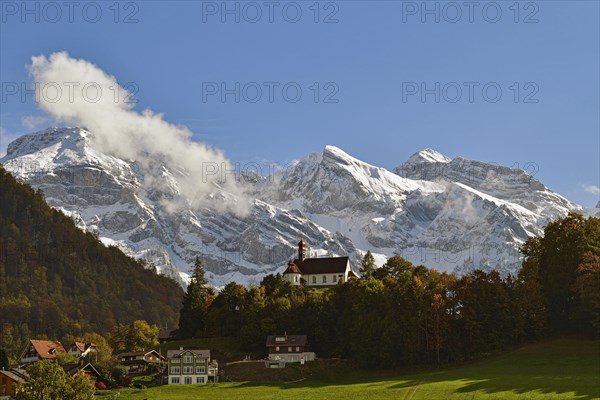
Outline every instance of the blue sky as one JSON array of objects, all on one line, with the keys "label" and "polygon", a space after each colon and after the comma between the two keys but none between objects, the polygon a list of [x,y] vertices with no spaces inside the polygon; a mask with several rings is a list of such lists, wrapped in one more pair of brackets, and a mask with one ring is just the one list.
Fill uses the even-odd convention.
[{"label": "blue sky", "polygon": [[600,197],[600,86],[599,1],[473,2],[470,8],[462,2],[350,1],[240,2],[76,2],[72,10],[62,3],[1,1],[0,76],[3,91],[0,104],[1,148],[16,136],[51,125],[30,94],[22,94],[22,84],[32,87],[26,66],[33,56],[61,51],[93,63],[136,93],[136,110],[150,109],[162,113],[167,121],[188,126],[196,139],[222,149],[233,162],[288,162],[332,144],[368,163],[392,169],[420,149],[431,147],[450,157],[458,156],[510,166],[524,167],[553,190],[584,206],[594,206]]}]

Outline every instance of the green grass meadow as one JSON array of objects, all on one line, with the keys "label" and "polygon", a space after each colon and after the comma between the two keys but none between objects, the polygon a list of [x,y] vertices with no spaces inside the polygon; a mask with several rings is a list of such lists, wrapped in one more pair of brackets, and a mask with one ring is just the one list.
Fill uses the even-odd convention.
[{"label": "green grass meadow", "polygon": [[[213,400],[227,399],[244,400],[296,399],[300,400],[341,399],[453,400],[469,400],[473,399],[526,400],[600,399],[600,340],[562,338],[526,345],[502,355],[489,357],[483,360],[445,368],[417,371],[372,371],[355,368],[341,361],[322,360],[302,366],[296,366],[282,370],[269,370],[259,363],[238,364],[225,367],[225,376],[235,382],[224,382],[214,385],[166,385],[141,390],[131,389],[120,390],[117,399],[177,400],[206,398]],[[118,391],[107,391],[98,395],[99,400],[112,398]]]}]

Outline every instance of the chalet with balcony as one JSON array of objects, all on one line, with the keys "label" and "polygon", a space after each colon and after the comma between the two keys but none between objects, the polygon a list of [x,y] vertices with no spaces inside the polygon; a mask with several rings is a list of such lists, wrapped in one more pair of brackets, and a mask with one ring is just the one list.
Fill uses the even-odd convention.
[{"label": "chalet with balcony", "polygon": [[19,358],[20,364],[28,364],[45,359],[55,359],[57,354],[66,352],[62,344],[58,341],[42,340],[31,340]]},{"label": "chalet with balcony", "polygon": [[315,353],[309,351],[308,335],[275,335],[267,337],[266,345],[268,352],[268,358],[266,364],[268,368],[284,368],[286,363],[294,363],[298,362],[303,364],[304,362],[313,361],[316,357]]},{"label": "chalet with balcony", "polygon": [[147,371],[149,367],[154,366],[158,367],[165,363],[166,361],[165,357],[155,350],[149,350],[151,351],[129,352],[117,355],[118,361],[127,368],[129,372],[142,372]]},{"label": "chalet with balcony", "polygon": [[168,370],[168,384],[205,384],[210,381],[214,382],[218,382],[218,363],[214,360],[210,360],[210,350],[193,350],[180,348],[179,350],[167,350]]}]

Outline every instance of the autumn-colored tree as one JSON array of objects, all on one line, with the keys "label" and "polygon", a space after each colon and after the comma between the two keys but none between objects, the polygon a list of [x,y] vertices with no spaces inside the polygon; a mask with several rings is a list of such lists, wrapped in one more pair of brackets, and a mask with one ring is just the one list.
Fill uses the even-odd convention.
[{"label": "autumn-colored tree", "polygon": [[153,347],[158,346],[158,334],[159,328],[155,325],[149,325],[145,320],[137,320],[132,323],[129,334],[128,349],[128,351],[142,351],[151,349]]},{"label": "autumn-colored tree", "polygon": [[63,366],[69,364],[76,364],[78,363],[78,359],[70,354],[66,353],[57,353],[55,359],[57,363],[61,366]]},{"label": "autumn-colored tree", "polygon": [[[115,353],[142,351],[150,349],[159,344],[158,339],[158,334],[159,328],[155,325],[149,325],[145,320],[137,320],[128,325],[120,324],[114,327],[109,340],[110,345]],[[103,343],[100,339],[99,343]]]},{"label": "autumn-colored tree", "polygon": [[80,373],[72,377],[68,377],[67,380],[68,382],[65,399],[74,400],[95,400],[95,386],[91,379],[87,375]]},{"label": "autumn-colored tree", "polygon": [[93,400],[95,391],[93,383],[85,376],[77,376],[73,378],[69,377],[55,360],[43,360],[32,364],[27,368],[28,380],[19,385],[16,396],[17,400],[61,400],[65,399],[84,400]]},{"label": "autumn-colored tree", "polygon": [[82,342],[95,345],[95,351],[91,351],[85,357],[85,362],[92,362],[96,366],[106,370],[110,367],[113,351],[107,340],[101,335],[95,332],[86,332],[79,338]]}]

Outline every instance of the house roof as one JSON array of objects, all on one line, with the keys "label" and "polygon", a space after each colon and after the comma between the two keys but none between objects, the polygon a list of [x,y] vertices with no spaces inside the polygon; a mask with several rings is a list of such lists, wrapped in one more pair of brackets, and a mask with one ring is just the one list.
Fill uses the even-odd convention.
[{"label": "house roof", "polygon": [[18,375],[11,371],[6,371],[2,370],[1,369],[0,374],[4,375],[10,379],[15,382],[20,383],[24,382],[25,380],[24,378]]},{"label": "house roof", "polygon": [[271,335],[267,336],[266,345],[267,347],[284,346],[288,345],[299,346],[306,346],[308,342],[307,335]]},{"label": "house roof", "polygon": [[73,344],[77,349],[83,353],[84,352],[88,349],[91,348],[96,348],[96,345],[92,343],[85,343],[77,341],[76,340]]},{"label": "house roof", "polygon": [[298,267],[302,274],[312,274],[335,273],[345,273],[349,261],[349,257],[325,257],[323,258],[307,258],[303,260],[296,259],[292,262]]},{"label": "house roof", "polygon": [[158,333],[158,339],[160,340],[169,339],[173,338],[175,333],[176,333],[176,330],[172,330],[168,328],[161,328]]},{"label": "house roof", "polygon": [[302,274],[301,270],[299,268],[294,262],[290,260],[288,264],[288,268],[285,270],[284,274],[289,274],[293,273]]},{"label": "house roof", "polygon": [[82,366],[75,364],[67,364],[62,367],[64,371],[68,374],[72,376],[76,375],[78,372],[82,371],[88,375],[93,376],[100,378],[102,377],[100,373],[91,363],[88,363]]},{"label": "house roof", "polygon": [[152,350],[148,351],[128,352],[119,354],[115,357],[119,358],[123,357],[140,356],[144,356],[151,353],[156,353],[156,355],[162,357],[160,358],[164,358],[160,353],[155,350]]},{"label": "house roof", "polygon": [[360,278],[354,271],[350,270],[349,275],[348,277],[351,278]]},{"label": "house roof", "polygon": [[178,350],[168,350],[167,353],[167,358],[169,359],[182,357],[185,353],[191,353],[197,357],[210,359],[210,350],[196,350],[184,349],[180,349]]},{"label": "house roof", "polygon": [[84,352],[85,350],[85,344],[82,342],[75,341],[73,344],[79,351]]},{"label": "house roof", "polygon": [[21,368],[12,368],[11,367],[10,372],[15,375],[19,378],[23,380],[25,380],[29,379],[29,376],[26,370]]},{"label": "house roof", "polygon": [[66,353],[65,349],[61,343],[57,341],[39,340],[30,340],[31,345],[32,345],[41,358],[48,359],[55,358],[56,353]]}]

